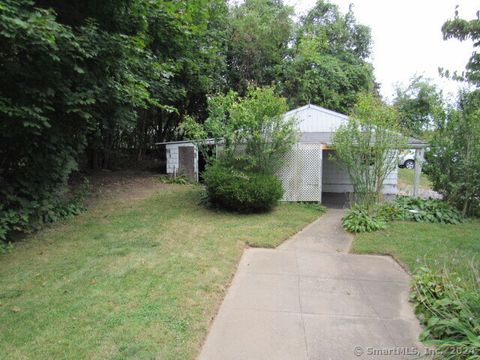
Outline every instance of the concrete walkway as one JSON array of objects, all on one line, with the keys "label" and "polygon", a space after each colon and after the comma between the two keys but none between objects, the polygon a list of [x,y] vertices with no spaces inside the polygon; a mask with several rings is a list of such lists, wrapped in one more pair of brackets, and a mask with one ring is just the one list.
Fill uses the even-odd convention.
[{"label": "concrete walkway", "polygon": [[326,214],[276,249],[271,250],[250,248],[245,251],[232,284],[215,319],[198,360],[270,360],[387,359],[416,358],[415,354],[407,356],[401,354],[423,349],[416,340],[421,330],[408,301],[409,287],[409,277],[397,263],[389,257],[347,254],[352,237],[341,229],[340,222],[344,210],[330,209]]}]

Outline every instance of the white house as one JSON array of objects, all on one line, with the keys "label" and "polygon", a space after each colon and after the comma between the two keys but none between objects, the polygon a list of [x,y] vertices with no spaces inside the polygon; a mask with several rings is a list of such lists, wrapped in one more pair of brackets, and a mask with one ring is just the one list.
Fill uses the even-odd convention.
[{"label": "white house", "polygon": [[[285,114],[286,118],[296,117],[299,134],[299,141],[287,155],[284,166],[279,173],[285,191],[283,201],[313,201],[322,202],[322,194],[347,194],[353,191],[352,183],[344,166],[333,156],[335,151],[332,146],[333,135],[340,125],[345,124],[348,120],[347,116],[318,106],[310,104],[290,111]],[[167,173],[172,175],[184,174],[197,181],[204,165],[204,162],[195,144],[188,141],[161,143],[166,146],[166,163]],[[395,195],[397,191],[397,168],[385,179],[383,193],[387,195]],[[408,148],[423,149],[427,144],[417,139],[410,138]]]}]

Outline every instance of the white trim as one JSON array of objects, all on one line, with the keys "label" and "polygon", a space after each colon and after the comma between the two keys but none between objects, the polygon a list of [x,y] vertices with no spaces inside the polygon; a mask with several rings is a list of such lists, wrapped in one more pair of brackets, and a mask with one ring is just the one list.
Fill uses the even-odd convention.
[{"label": "white trim", "polygon": [[208,145],[214,145],[215,143],[215,139],[211,138],[207,138],[209,139],[199,140],[182,140],[178,141],[158,142],[153,144],[158,145],[162,145],[179,144],[192,143],[190,144],[195,145],[195,143],[204,143]]},{"label": "white trim", "polygon": [[334,116],[347,120],[348,120],[348,116],[319,106],[312,104],[308,104],[301,107],[291,110],[284,114],[284,116],[289,116],[308,109],[313,109],[317,111],[321,112]]}]

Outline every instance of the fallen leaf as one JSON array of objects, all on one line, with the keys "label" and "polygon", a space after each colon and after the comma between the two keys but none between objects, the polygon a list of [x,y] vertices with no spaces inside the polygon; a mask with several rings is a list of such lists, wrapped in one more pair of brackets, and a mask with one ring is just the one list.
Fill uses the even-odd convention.
[{"label": "fallen leaf", "polygon": [[16,307],[14,307],[10,310],[15,313],[16,313],[20,312],[20,308],[15,306]]},{"label": "fallen leaf", "polygon": [[91,279],[90,283],[93,285],[95,285],[97,283],[95,279]]}]

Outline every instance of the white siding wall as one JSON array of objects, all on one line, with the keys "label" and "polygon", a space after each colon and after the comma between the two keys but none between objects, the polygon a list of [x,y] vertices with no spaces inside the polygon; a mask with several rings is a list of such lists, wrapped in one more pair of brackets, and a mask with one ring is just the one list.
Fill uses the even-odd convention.
[{"label": "white siding wall", "polygon": [[336,130],[341,125],[348,121],[348,117],[344,115],[336,113],[326,109],[312,105],[307,105],[307,106],[288,112],[285,117],[288,118],[295,117],[298,122],[298,128],[300,132],[331,132]]},{"label": "white siding wall", "polygon": [[[322,184],[322,188],[323,192],[344,193],[353,191],[353,187],[347,171],[344,165],[340,161],[333,157],[334,151],[326,150],[323,154],[323,160],[322,173],[323,177]],[[383,193],[387,195],[395,195],[397,192],[397,183],[398,169],[396,168],[385,178],[383,189]]]},{"label": "white siding wall", "polygon": [[174,174],[178,168],[179,163],[178,154],[178,144],[167,144],[166,147],[166,166],[167,174]]}]

